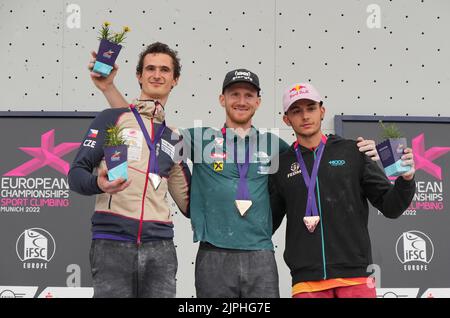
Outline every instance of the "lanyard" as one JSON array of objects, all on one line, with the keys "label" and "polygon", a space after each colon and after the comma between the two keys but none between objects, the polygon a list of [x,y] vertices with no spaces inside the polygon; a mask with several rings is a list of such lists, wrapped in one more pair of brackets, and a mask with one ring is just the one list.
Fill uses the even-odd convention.
[{"label": "lanyard", "polygon": [[305,216],[318,216],[318,212],[315,194],[315,188],[318,170],[322,156],[324,150],[325,144],[321,141],[317,150],[317,155],[314,162],[312,173],[310,177],[305,165],[298,142],[296,142],[294,146],[297,158],[298,163],[299,163],[303,178],[306,186],[307,186],[308,190],[307,204],[306,209]]},{"label": "lanyard", "polygon": [[[245,158],[244,163],[237,163],[237,141],[234,144],[234,160],[236,161],[239,174],[239,180],[236,197],[236,200],[250,200],[250,196],[248,188],[247,177],[249,169],[250,163],[250,143],[245,148]],[[226,129],[224,126],[221,131],[225,142],[227,142],[226,135]]]},{"label": "lanyard", "polygon": [[[239,174],[239,181],[237,193],[236,198],[238,200],[249,200],[250,198],[247,182],[247,178],[249,167],[249,152],[250,144],[248,147],[244,147],[246,148],[245,153],[245,160],[242,164],[237,162],[237,166]],[[235,143],[234,148],[234,157],[236,160],[237,156],[237,143]]]},{"label": "lanyard", "polygon": [[[139,125],[144,136],[150,152],[150,173],[154,173],[159,175],[159,167],[157,159],[155,145],[160,141],[164,131],[166,127],[165,121],[163,121],[156,134],[154,139],[152,140],[146,128],[141,116],[134,105],[131,105],[130,107]],[[154,103],[158,106],[158,101]],[[153,123],[152,128],[153,130]]]}]

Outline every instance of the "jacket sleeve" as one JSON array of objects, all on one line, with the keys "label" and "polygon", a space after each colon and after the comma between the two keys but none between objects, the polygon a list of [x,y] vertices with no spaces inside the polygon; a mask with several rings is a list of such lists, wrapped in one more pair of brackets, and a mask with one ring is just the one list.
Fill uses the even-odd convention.
[{"label": "jacket sleeve", "polygon": [[94,120],[87,131],[69,171],[68,176],[68,180],[70,189],[82,195],[93,195],[103,193],[103,191],[97,186],[97,176],[93,174],[94,169],[98,167],[103,157],[103,146],[107,126],[115,121],[109,119],[111,113],[103,110]]},{"label": "jacket sleeve", "polygon": [[288,150],[290,146],[286,141],[281,138],[279,138],[279,152],[280,154]]},{"label": "jacket sleeve", "polygon": [[275,232],[281,224],[286,213],[286,205],[285,200],[281,193],[279,186],[276,179],[276,174],[270,174],[269,177],[269,191],[272,216],[273,229],[272,233],[276,233]]},{"label": "jacket sleeve", "polygon": [[[179,162],[175,162],[169,173],[168,186],[168,190],[170,194],[180,210],[185,216],[189,218],[190,216],[189,203],[190,205],[190,194],[191,174],[188,166],[185,160],[180,160]],[[183,143],[183,137],[180,137],[179,143]],[[181,150],[182,151],[186,150],[183,147]]]},{"label": "jacket sleeve", "polygon": [[398,218],[407,209],[411,202],[415,193],[415,183],[414,178],[409,181],[404,180],[401,176],[397,178],[394,185],[392,185],[381,168],[377,164],[364,154],[361,155],[364,161],[363,165],[362,180],[362,186],[364,194],[374,207],[375,207],[388,218]]}]

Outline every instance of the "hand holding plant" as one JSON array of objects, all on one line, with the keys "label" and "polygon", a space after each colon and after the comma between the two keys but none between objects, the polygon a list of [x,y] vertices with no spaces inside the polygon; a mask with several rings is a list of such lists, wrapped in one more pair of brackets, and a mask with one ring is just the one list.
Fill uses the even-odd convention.
[{"label": "hand holding plant", "polygon": [[107,127],[104,145],[104,153],[107,169],[108,167],[108,178],[110,181],[115,180],[120,178],[126,180],[128,179],[128,158],[127,154],[128,150],[127,147],[126,142],[122,135],[123,128],[115,125],[111,125]]},{"label": "hand holding plant", "polygon": [[[376,145],[376,148],[387,176],[396,176],[403,175],[409,172],[411,169],[410,161],[404,163],[402,157],[405,158],[404,154],[407,147],[407,140],[403,137],[401,132],[395,124],[386,125],[380,120],[379,122],[382,129],[382,133],[381,135],[384,141]],[[408,156],[407,160],[411,160]]]},{"label": "hand holding plant", "polygon": [[93,67],[93,72],[97,73],[104,77],[106,77],[110,74],[113,69],[114,64],[119,53],[122,47],[121,43],[123,43],[126,37],[126,35],[130,30],[129,26],[124,26],[121,32],[115,33],[111,31],[109,22],[104,22],[101,27],[99,34],[100,46],[97,54],[95,63]]}]

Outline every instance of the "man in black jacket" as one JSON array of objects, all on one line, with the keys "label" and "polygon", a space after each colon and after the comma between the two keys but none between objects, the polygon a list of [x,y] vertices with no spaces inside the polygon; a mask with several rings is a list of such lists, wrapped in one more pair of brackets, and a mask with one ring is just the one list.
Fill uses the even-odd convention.
[{"label": "man in black jacket", "polygon": [[359,151],[355,141],[347,140],[335,135],[325,136],[320,129],[325,112],[321,97],[311,84],[304,83],[289,85],[283,96],[284,122],[296,132],[297,141],[287,151],[280,155],[278,171],[269,178],[274,232],[279,227],[285,214],[287,215],[286,244],[284,258],[291,271],[292,279],[292,295],[299,298],[322,297],[377,297],[372,284],[368,284],[367,266],[372,264],[371,247],[368,229],[368,201],[388,218],[397,218],[407,209],[415,192],[413,152],[410,148],[406,148],[402,157],[403,165],[412,166],[409,171],[396,179],[395,184],[391,184],[384,173],[375,162]]}]

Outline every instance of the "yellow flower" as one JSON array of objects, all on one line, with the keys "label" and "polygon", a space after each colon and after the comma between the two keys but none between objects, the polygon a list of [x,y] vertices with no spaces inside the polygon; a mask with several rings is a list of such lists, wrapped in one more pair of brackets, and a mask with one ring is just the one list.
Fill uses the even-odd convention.
[{"label": "yellow flower", "polygon": [[125,33],[129,32],[131,30],[128,26],[124,26],[123,31]]},{"label": "yellow flower", "polygon": [[105,26],[103,27],[107,27],[111,24],[107,21],[105,21],[103,25]]}]

